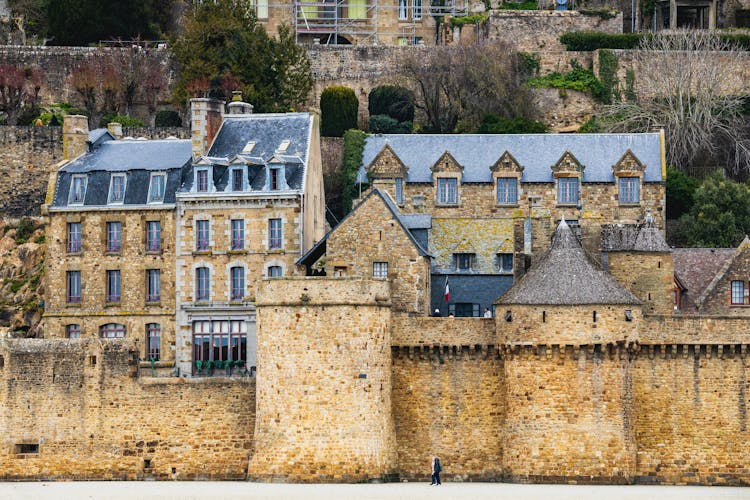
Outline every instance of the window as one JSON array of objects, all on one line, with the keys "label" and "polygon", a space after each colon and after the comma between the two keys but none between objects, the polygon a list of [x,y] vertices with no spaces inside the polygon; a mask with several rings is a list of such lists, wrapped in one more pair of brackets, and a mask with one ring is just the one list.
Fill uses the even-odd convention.
[{"label": "window", "polygon": [[107,231],[106,252],[120,252],[121,248],[121,237],[122,229],[121,222],[107,222]]},{"label": "window", "polygon": [[196,220],[196,251],[207,251],[209,248],[209,220]]},{"label": "window", "polygon": [[72,178],[69,196],[69,204],[73,205],[76,204],[83,204],[84,202],[86,190],[86,176],[73,176]]},{"label": "window", "polygon": [[80,338],[81,336],[81,329],[80,324],[69,324],[65,326],[66,333],[66,337],[69,338]]},{"label": "window", "polygon": [[518,200],[517,178],[512,177],[510,178],[497,178],[497,200],[498,204],[516,204]]},{"label": "window", "polygon": [[577,177],[562,177],[558,179],[558,204],[577,204],[578,200],[578,186],[579,182]]},{"label": "window", "polygon": [[146,238],[146,250],[149,252],[157,252],[161,250],[161,228],[160,221],[147,221]]},{"label": "window", "polygon": [[280,189],[280,168],[269,168],[269,190],[275,191]]},{"label": "window", "polygon": [[735,280],[731,282],[731,304],[736,305],[745,305],[745,282],[740,280]]},{"label": "window", "polygon": [[366,0],[348,0],[348,19],[367,19],[367,10]]},{"label": "window", "polygon": [[457,204],[457,178],[437,178],[438,186],[438,204]]},{"label": "window", "polygon": [[233,191],[244,191],[244,184],[243,173],[242,169],[236,168],[231,170],[231,186]]},{"label": "window", "polygon": [[111,323],[100,326],[100,337],[112,339],[117,338],[124,338],[126,333],[126,329],[124,325],[115,323]]},{"label": "window", "polygon": [[160,324],[156,323],[148,323],[146,326],[146,353],[148,361],[160,361],[160,345],[161,331]]},{"label": "window", "polygon": [[397,204],[402,205],[403,203],[403,178],[399,177],[395,179],[395,192],[396,200]]},{"label": "window", "polygon": [[397,46],[407,46],[408,44],[408,38],[406,37],[398,37],[397,42]]},{"label": "window", "polygon": [[272,277],[273,278],[278,277],[282,277],[283,273],[282,267],[280,266],[269,266],[268,269],[268,277]]},{"label": "window", "polygon": [[202,371],[204,363],[220,361],[224,362],[231,361],[237,366],[243,365],[247,360],[247,327],[245,321],[239,320],[217,320],[213,321],[193,321],[193,357],[195,362],[195,368]]},{"label": "window", "polygon": [[123,203],[124,199],[125,191],[125,185],[126,179],[124,174],[113,174],[111,177],[110,190],[109,194],[108,203],[111,204]]},{"label": "window", "polygon": [[151,174],[148,198],[148,203],[160,203],[164,201],[166,185],[166,174],[159,173]]},{"label": "window", "polygon": [[200,169],[196,171],[196,192],[208,192],[208,169]]},{"label": "window", "polygon": [[618,177],[619,189],[619,202],[622,204],[636,204],[640,202],[639,191],[639,177]]},{"label": "window", "polygon": [[121,281],[120,270],[106,270],[106,302],[111,303],[119,303],[121,299]]},{"label": "window", "polygon": [[76,253],[81,251],[81,223],[67,223],[67,253]]},{"label": "window", "polygon": [[388,262],[373,262],[373,277],[377,279],[387,279],[388,275]]},{"label": "window", "polygon": [[498,262],[500,270],[500,273],[513,273],[513,253],[502,253],[498,255]]},{"label": "window", "polygon": [[413,0],[413,10],[412,17],[413,15],[413,20],[421,20],[422,18],[422,0]]},{"label": "window", "polygon": [[81,302],[81,276],[80,271],[67,271],[66,274],[67,289],[66,296],[66,303],[74,303],[76,304]]},{"label": "window", "polygon": [[147,279],[146,302],[160,302],[160,269],[149,269],[146,271],[147,275],[146,277]]},{"label": "window", "polygon": [[480,305],[471,303],[456,303],[454,304],[449,304],[449,314],[452,314],[456,317],[480,317]]},{"label": "window", "polygon": [[278,249],[282,248],[282,223],[281,219],[276,218],[274,219],[269,219],[269,240],[268,245],[269,249]]},{"label": "window", "polygon": [[470,271],[474,268],[475,254],[471,253],[456,253],[455,255],[456,270],[461,271]]},{"label": "window", "polygon": [[401,20],[407,20],[408,18],[408,0],[398,0],[398,19]]},{"label": "window", "polygon": [[196,268],[196,277],[195,290],[196,288],[195,299],[197,301],[209,301],[209,293],[210,287],[209,276],[210,278],[209,268],[205,267]]},{"label": "window", "polygon": [[231,300],[236,301],[242,300],[245,294],[245,271],[243,267],[232,267],[230,271],[231,271]]},{"label": "window", "polygon": [[232,219],[231,222],[231,250],[240,250],[244,249],[244,238],[245,240],[244,231],[244,220],[240,219]]},{"label": "window", "polygon": [[257,2],[256,13],[258,19],[268,19],[268,0],[254,0]]}]

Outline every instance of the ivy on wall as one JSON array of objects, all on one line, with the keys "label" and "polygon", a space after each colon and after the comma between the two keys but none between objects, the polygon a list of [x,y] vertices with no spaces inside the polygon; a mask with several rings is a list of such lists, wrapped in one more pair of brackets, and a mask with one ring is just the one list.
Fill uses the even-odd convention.
[{"label": "ivy on wall", "polygon": [[601,84],[601,92],[599,96],[600,101],[606,104],[610,104],[614,101],[619,99],[619,83],[617,73],[619,64],[617,56],[610,49],[603,49],[599,51],[599,80]]}]

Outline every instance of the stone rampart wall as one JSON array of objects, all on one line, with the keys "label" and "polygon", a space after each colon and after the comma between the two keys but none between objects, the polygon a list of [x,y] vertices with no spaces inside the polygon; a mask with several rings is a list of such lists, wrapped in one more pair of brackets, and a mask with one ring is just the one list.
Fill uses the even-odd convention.
[{"label": "stone rampart wall", "polygon": [[495,323],[493,318],[456,318],[434,317],[415,317],[398,315],[392,318],[393,326],[392,346],[428,347],[435,346],[469,346],[473,348],[477,346],[491,346],[496,343],[495,334]]},{"label": "stone rampart wall", "polygon": [[639,340],[640,344],[663,344],[667,345],[696,344],[723,345],[750,344],[750,331],[748,331],[748,320],[744,318],[721,316],[705,316],[701,317],[689,316],[655,315],[645,315],[641,326]]},{"label": "stone rampart wall", "polygon": [[67,340],[27,340],[0,340],[0,479],[244,479],[253,441],[255,405],[255,381],[249,378],[225,379],[137,378],[137,353],[131,341]]}]

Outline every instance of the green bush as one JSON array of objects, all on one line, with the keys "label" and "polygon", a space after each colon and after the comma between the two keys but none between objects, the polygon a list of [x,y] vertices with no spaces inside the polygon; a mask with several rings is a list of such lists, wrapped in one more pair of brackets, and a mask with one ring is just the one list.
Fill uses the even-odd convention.
[{"label": "green bush", "polygon": [[597,133],[601,132],[601,127],[596,118],[597,117],[592,117],[580,127],[577,131],[577,133]]},{"label": "green bush", "polygon": [[605,104],[611,104],[615,100],[619,100],[619,83],[617,74],[619,63],[617,56],[609,49],[603,49],[599,51],[599,74],[601,86],[600,101]]},{"label": "green bush", "polygon": [[409,121],[399,122],[393,118],[387,115],[374,115],[369,118],[368,128],[371,133],[386,134],[408,134],[412,133],[413,126],[413,122]]},{"label": "green bush", "polygon": [[478,24],[488,19],[488,14],[484,13],[479,14],[459,17],[451,17],[450,20],[452,27],[459,27],[463,26],[467,24]]},{"label": "green bush", "polygon": [[509,1],[503,2],[499,7],[500,9],[505,10],[538,10],[538,4],[536,0],[527,0],[521,2]]},{"label": "green bush", "polygon": [[[598,32],[568,32],[560,35],[560,42],[564,45],[568,51],[593,51],[599,49],[633,49],[638,47],[642,38],[654,35],[646,33],[631,33],[613,34]],[[742,50],[750,50],[750,35],[746,34],[719,34],[719,36],[724,42],[729,42]]]},{"label": "green bush", "polygon": [[37,228],[37,226],[33,220],[28,218],[22,218],[16,230],[15,239],[16,243],[21,244],[26,243]]},{"label": "green bush", "polygon": [[592,70],[585,69],[578,64],[574,62],[573,67],[570,71],[564,74],[553,72],[541,77],[532,78],[527,81],[527,85],[531,87],[543,87],[563,89],[569,89],[579,91],[590,91],[594,97],[601,99],[604,89],[601,82],[597,79]]},{"label": "green bush", "polygon": [[145,125],[142,121],[132,117],[125,115],[105,114],[100,121],[100,126],[105,127],[112,122],[120,123],[124,127],[142,127]]},{"label": "green bush", "polygon": [[695,193],[701,184],[700,180],[689,176],[684,172],[668,167],[666,181],[666,209],[667,219],[677,219],[684,214],[689,212],[694,202]]},{"label": "green bush", "polygon": [[537,121],[521,117],[510,119],[505,118],[495,115],[490,114],[483,117],[480,127],[476,130],[478,134],[513,134],[536,133],[543,133],[547,131],[546,125]]},{"label": "green bush", "polygon": [[327,88],[322,92],[320,100],[321,118],[321,132],[323,136],[330,137],[342,137],[347,129],[357,129],[358,105],[358,101],[355,92],[350,88],[342,86],[333,86]]},{"label": "green bush", "polygon": [[526,77],[531,77],[538,76],[541,68],[541,59],[539,54],[521,51],[517,53],[518,57],[519,65],[522,74]]},{"label": "green bush", "polygon": [[382,85],[372,89],[368,96],[368,111],[370,116],[379,115],[386,115],[392,118],[398,122],[413,122],[414,118],[414,94],[408,89],[400,86],[392,85]]},{"label": "green bush", "polygon": [[155,127],[182,127],[182,120],[178,112],[171,110],[163,110],[157,112],[155,116]]}]

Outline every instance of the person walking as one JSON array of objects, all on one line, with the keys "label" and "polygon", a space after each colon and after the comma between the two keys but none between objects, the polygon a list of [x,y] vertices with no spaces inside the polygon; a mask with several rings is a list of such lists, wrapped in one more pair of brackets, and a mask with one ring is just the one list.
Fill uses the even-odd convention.
[{"label": "person walking", "polygon": [[431,475],[432,480],[431,485],[441,485],[440,474],[442,467],[439,459],[436,455],[432,460],[432,477]]}]

